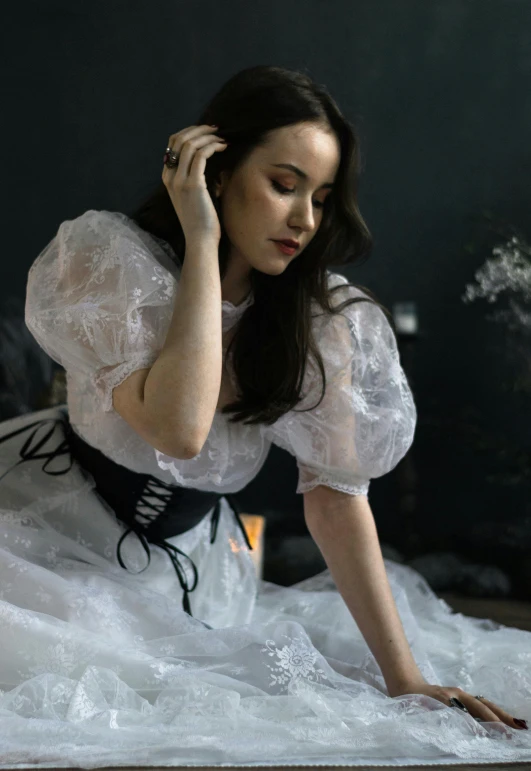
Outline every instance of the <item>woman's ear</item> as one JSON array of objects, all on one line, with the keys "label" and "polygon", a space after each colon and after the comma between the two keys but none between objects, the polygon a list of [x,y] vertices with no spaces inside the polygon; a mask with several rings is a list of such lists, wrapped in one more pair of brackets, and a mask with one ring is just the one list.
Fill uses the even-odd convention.
[{"label": "woman's ear", "polygon": [[219,198],[223,192],[225,186],[226,180],[226,170],[221,171],[214,185],[214,191],[216,198]]}]

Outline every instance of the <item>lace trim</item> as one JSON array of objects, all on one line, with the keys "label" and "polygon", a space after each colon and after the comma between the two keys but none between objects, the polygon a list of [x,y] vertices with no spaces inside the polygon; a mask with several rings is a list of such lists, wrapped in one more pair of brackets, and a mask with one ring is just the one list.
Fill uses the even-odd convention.
[{"label": "lace trim", "polygon": [[[155,450],[156,457],[158,466],[163,470],[168,471],[173,475],[179,485],[185,487],[190,486],[190,479],[181,474],[177,465],[177,461],[169,456],[164,454],[157,450]],[[213,471],[208,469],[202,474],[198,473],[194,474],[194,486],[200,489],[205,489],[204,486],[208,484],[220,485],[223,481],[223,476],[217,471]],[[170,458],[167,462],[163,458]]]},{"label": "lace trim", "polygon": [[243,301],[236,305],[230,301],[226,300],[222,300],[222,305],[230,308],[239,310],[245,308],[253,302],[254,298],[252,290]]},{"label": "lace trim", "polygon": [[224,332],[231,328],[241,317],[245,311],[254,301],[253,293],[251,292],[246,299],[242,301],[239,305],[235,305],[229,301],[225,300],[222,301],[222,331]]},{"label": "lace trim", "polygon": [[93,377],[93,382],[95,387],[102,399],[103,411],[108,412],[113,410],[112,395],[113,389],[126,379],[133,371],[147,367],[152,366],[158,357],[158,352],[154,351],[148,351],[137,355],[132,359],[125,362],[107,371],[99,370]]},{"label": "lace trim", "polygon": [[342,492],[352,495],[367,495],[370,483],[371,482],[362,483],[355,485],[340,482],[333,480],[327,475],[322,474],[308,482],[299,482],[296,491],[298,493],[304,493],[309,491],[319,485],[323,485]]}]

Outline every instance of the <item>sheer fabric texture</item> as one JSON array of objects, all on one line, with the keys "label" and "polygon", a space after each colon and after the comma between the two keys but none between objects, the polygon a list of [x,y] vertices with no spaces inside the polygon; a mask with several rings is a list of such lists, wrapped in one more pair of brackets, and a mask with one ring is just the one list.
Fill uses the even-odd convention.
[{"label": "sheer fabric texture", "polygon": [[[272,426],[249,426],[231,423],[217,411],[207,440],[199,454],[188,460],[174,459],[154,449],[138,436],[112,408],[112,389],[136,369],[152,366],[162,348],[171,320],[179,273],[168,244],[147,234],[123,213],[90,210],[74,220],[63,222],[55,236],[40,254],[29,271],[26,301],[26,324],[42,348],[67,371],[70,419],[80,435],[115,461],[141,473],[151,473],[166,481],[210,491],[237,492],[250,482],[264,464],[272,442],[296,456],[299,469],[298,493],[306,492],[320,483],[354,495],[368,493],[369,480],[383,475],[395,467],[413,442],[416,419],[415,403],[400,363],[394,335],[382,311],[366,301],[352,305],[332,320],[315,309],[315,329],[327,377],[327,394],[318,408],[302,414],[291,410]],[[316,404],[321,394],[321,377],[310,359],[302,391],[308,395],[298,409]],[[230,329],[253,301],[252,293],[238,307],[225,301],[222,308],[223,330]],[[329,272],[330,285],[345,284],[345,290],[335,292],[336,302],[349,296],[367,296],[360,290],[347,286],[344,276]]]},{"label": "sheer fabric texture", "polygon": [[[201,579],[191,597],[193,619],[181,607],[182,591],[166,552],[153,545],[149,568],[141,573],[126,572],[117,562],[116,545],[126,527],[96,493],[93,479],[64,449],[59,407],[0,422],[0,768],[216,765],[446,765],[468,762],[531,761],[530,733],[483,722],[421,694],[390,698],[379,667],[327,570],[292,587],[283,587],[261,580],[227,501],[223,498],[216,542],[210,543],[210,517],[171,541],[194,559]],[[370,479],[389,472],[404,456],[412,442],[416,418],[414,402],[399,361],[394,338],[382,313],[367,302],[348,307],[342,317],[314,319],[330,388],[320,406],[307,413],[290,413],[268,429],[231,424],[217,413],[203,452],[187,462],[161,455],[133,433],[112,407],[112,388],[136,368],[150,366],[163,344],[178,280],[169,245],[142,232],[124,214],[92,211],[64,223],[29,271],[26,322],[41,346],[68,371],[68,417],[83,438],[122,465],[179,485],[232,492],[242,489],[260,471],[272,441],[294,455],[299,469],[298,493],[322,483],[354,495],[367,493]],[[457,685],[474,694],[483,694],[518,717],[531,718],[531,633],[456,614],[432,592],[420,573],[386,558],[385,567],[406,635],[422,674],[433,684]],[[145,566],[145,553],[137,540],[126,540],[124,560],[134,570]],[[223,303],[223,326],[235,323],[253,296],[239,306]],[[321,393],[311,368],[307,372],[308,393],[303,406],[313,405]],[[339,274],[330,274],[330,282],[345,282]],[[39,421],[38,433],[31,435],[31,424]],[[335,296],[357,291],[347,287]]]}]

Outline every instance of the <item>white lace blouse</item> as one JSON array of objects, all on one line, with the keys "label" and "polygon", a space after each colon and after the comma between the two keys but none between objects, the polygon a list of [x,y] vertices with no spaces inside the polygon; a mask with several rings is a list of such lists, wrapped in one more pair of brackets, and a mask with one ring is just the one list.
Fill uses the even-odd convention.
[{"label": "white lace blouse", "polygon": [[[164,481],[208,491],[234,493],[245,487],[262,469],[272,442],[295,456],[299,473],[297,494],[321,484],[354,495],[367,495],[370,479],[384,475],[396,466],[412,445],[417,415],[414,400],[399,358],[395,336],[382,310],[368,302],[352,304],[335,317],[322,314],[313,321],[327,380],[326,394],[319,406],[307,412],[289,411],[271,426],[230,423],[229,416],[216,412],[208,437],[199,455],[186,460],[172,458],[147,444],[112,407],[112,390],[135,370],[153,365],[163,345],[173,313],[173,300],[180,272],[169,244],[139,228],[134,221],[121,212],[89,210],[75,219],[65,221],[29,269],[25,311],[26,325],[40,346],[66,370],[69,415],[72,426],[88,442],[119,464],[137,472],[151,474]],[[304,398],[296,409],[316,405],[321,393],[321,376],[310,357],[303,385]],[[222,302],[223,331],[232,327],[253,301],[252,292],[240,305]],[[347,278],[329,271],[329,285],[345,284],[345,290],[334,293],[334,305],[350,296],[367,296],[362,290],[347,286]]]}]

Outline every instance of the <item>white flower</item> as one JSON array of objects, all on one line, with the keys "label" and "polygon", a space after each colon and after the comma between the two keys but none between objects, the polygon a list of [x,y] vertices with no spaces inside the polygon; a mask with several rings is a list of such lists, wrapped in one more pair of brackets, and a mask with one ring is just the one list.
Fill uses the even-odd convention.
[{"label": "white flower", "polygon": [[316,657],[315,653],[309,647],[295,643],[276,650],[280,666],[294,676],[306,676],[313,671]]}]

